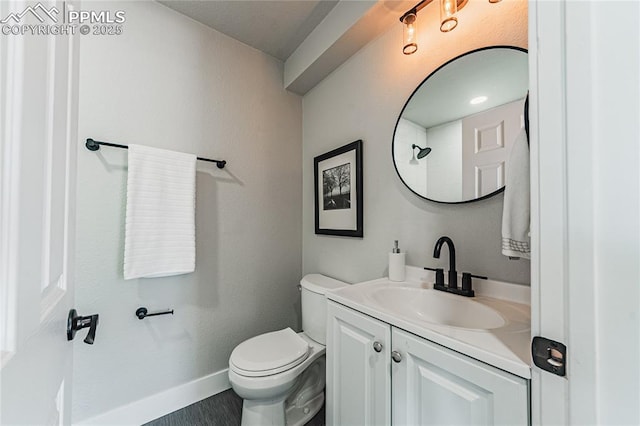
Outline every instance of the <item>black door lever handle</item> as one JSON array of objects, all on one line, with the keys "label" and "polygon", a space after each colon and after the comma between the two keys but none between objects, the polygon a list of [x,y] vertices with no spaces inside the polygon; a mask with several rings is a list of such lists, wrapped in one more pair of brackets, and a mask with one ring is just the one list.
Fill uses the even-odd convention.
[{"label": "black door lever handle", "polygon": [[95,339],[95,335],[99,317],[99,315],[95,314],[87,316],[79,316],[74,308],[69,311],[67,323],[67,340],[69,341],[73,340],[77,331],[84,328],[89,327],[89,331],[84,341],[86,344],[93,344]]}]

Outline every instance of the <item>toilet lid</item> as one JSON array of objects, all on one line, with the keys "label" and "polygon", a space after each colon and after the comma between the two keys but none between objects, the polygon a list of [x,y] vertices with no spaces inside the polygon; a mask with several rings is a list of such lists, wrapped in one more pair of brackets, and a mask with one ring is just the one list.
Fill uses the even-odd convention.
[{"label": "toilet lid", "polygon": [[239,374],[250,376],[264,376],[278,373],[294,367],[304,361],[309,356],[309,344],[295,333],[290,327],[282,330],[263,334],[249,339],[238,345],[233,351],[230,358],[231,367]]}]

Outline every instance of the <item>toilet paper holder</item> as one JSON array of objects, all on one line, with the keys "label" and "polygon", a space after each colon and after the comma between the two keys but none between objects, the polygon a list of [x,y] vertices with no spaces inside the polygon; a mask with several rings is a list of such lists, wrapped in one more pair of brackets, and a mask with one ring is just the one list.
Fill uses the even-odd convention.
[{"label": "toilet paper holder", "polygon": [[174,310],[172,309],[168,309],[161,311],[152,312],[148,312],[148,309],[145,307],[140,307],[136,310],[135,315],[141,320],[145,318],[145,317],[163,315],[170,314],[174,314]]}]

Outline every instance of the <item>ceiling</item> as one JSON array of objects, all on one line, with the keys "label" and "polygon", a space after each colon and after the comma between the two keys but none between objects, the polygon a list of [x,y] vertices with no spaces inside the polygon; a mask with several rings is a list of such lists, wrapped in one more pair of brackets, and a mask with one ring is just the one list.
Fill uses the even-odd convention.
[{"label": "ceiling", "polygon": [[156,0],[160,3],[213,29],[283,61],[283,85],[285,89],[300,95],[305,94],[359,50],[395,25],[399,25],[399,16],[414,5],[415,0],[202,0]]},{"label": "ceiling", "polygon": [[262,0],[158,0],[164,5],[231,37],[281,60],[285,61],[313,30],[329,13],[337,4],[338,0],[288,0],[284,1]]},{"label": "ceiling", "polygon": [[[528,88],[528,62],[527,53],[509,48],[494,48],[469,54],[449,63],[429,77],[415,93],[402,113],[402,117],[426,128],[449,122],[517,100],[525,98]],[[470,104],[470,99],[486,95],[487,101],[474,105]]]}]

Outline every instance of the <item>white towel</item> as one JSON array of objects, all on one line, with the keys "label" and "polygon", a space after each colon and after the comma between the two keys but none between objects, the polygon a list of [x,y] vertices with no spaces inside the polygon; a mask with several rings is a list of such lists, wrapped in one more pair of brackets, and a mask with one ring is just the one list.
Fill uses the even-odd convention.
[{"label": "white towel", "polygon": [[513,143],[507,165],[505,183],[505,190],[502,223],[502,252],[505,256],[525,258],[530,259],[530,180],[529,169],[530,158],[526,132],[523,128]]},{"label": "white towel", "polygon": [[195,179],[196,159],[195,155],[136,145],[129,145],[124,260],[124,278],[159,277],[189,273],[195,271]]}]

